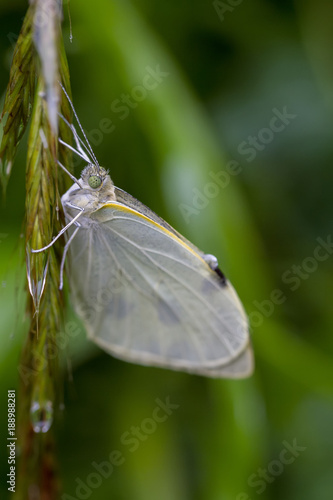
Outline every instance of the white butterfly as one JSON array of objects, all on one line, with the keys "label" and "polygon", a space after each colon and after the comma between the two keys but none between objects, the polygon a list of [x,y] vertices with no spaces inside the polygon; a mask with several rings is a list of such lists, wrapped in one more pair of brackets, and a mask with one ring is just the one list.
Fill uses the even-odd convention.
[{"label": "white butterfly", "polygon": [[248,321],[241,303],[233,287],[220,270],[216,258],[199,250],[147,207],[131,196],[114,185],[107,171],[99,165],[85,136],[87,144],[82,141],[71,124],[76,142],[77,150],[60,141],[75,151],[88,163],[77,181],[72,186],[61,198],[67,225],[56,238],[65,232],[67,240],[62,266],[67,252],[69,257],[69,278],[71,298],[78,314],[83,320],[89,338],[110,354],[130,362],[185,371],[212,377],[239,378],[249,376],[253,370],[253,356],[250,343]]}]

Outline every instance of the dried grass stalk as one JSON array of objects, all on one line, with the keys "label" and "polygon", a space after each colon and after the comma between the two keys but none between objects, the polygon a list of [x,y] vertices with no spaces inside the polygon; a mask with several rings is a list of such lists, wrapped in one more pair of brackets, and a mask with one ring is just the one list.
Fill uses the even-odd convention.
[{"label": "dried grass stalk", "polygon": [[21,451],[15,499],[40,498],[44,500],[54,500],[60,497],[60,488],[55,455],[53,429],[51,424],[62,397],[62,386],[59,365],[59,349],[57,345],[57,333],[62,330],[63,310],[63,298],[59,288],[60,266],[62,247],[61,240],[43,253],[31,253],[30,249],[38,249],[48,244],[63,225],[60,196],[69,182],[57,164],[58,159],[71,170],[70,151],[57,143],[59,135],[67,143],[71,143],[71,132],[63,122],[58,123],[58,111],[71,123],[71,110],[66,98],[60,90],[60,81],[70,94],[69,72],[61,35],[61,14],[58,0],[34,0],[29,8],[15,49],[4,109],[2,115],[5,125],[0,151],[0,176],[4,189],[7,184],[19,142],[31,116],[31,123],[28,142],[26,177],[26,253],[29,293],[28,309],[31,320],[29,332],[18,369],[21,377],[21,386],[19,414],[18,441]]}]

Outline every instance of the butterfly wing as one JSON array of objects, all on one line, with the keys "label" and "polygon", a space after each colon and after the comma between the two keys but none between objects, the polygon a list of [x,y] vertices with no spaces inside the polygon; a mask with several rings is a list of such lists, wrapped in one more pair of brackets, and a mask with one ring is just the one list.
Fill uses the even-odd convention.
[{"label": "butterfly wing", "polygon": [[76,310],[85,323],[89,337],[102,348],[113,355],[131,362],[182,370],[214,377],[241,377],[251,374],[253,363],[248,331],[248,323],[241,304],[231,284],[222,280],[218,274],[209,267],[201,252],[178,236],[176,232],[154,214],[142,213],[122,203],[115,202],[104,206],[89,217],[81,217],[82,225],[70,246],[70,272],[71,290]]}]

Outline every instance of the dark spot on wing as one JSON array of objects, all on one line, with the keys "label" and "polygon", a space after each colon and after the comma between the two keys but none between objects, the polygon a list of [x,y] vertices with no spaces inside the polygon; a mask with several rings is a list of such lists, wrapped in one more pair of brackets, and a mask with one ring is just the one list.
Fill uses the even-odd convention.
[{"label": "dark spot on wing", "polygon": [[176,324],[179,323],[179,319],[177,315],[173,309],[164,301],[163,300],[159,300],[157,306],[158,313],[160,321],[165,324],[171,326]]},{"label": "dark spot on wing", "polygon": [[114,296],[111,300],[108,305],[108,311],[109,313],[114,315],[118,319],[122,319],[124,318],[130,313],[134,306],[123,298],[124,297],[118,296]]}]

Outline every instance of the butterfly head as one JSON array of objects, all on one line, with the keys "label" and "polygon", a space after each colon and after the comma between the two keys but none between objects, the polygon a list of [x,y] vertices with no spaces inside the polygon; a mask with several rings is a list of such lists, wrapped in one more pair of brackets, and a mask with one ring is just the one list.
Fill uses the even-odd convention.
[{"label": "butterfly head", "polygon": [[99,191],[105,189],[106,185],[113,185],[113,184],[107,170],[97,165],[92,164],[88,164],[83,170],[81,174],[81,178],[84,189],[89,189],[93,191]]},{"label": "butterfly head", "polygon": [[97,202],[104,202],[111,201],[115,199],[114,189],[114,185],[107,170],[102,167],[98,165],[92,164],[88,164],[84,169],[81,174],[81,178],[80,183],[81,187],[85,193],[89,193],[89,197]]}]

